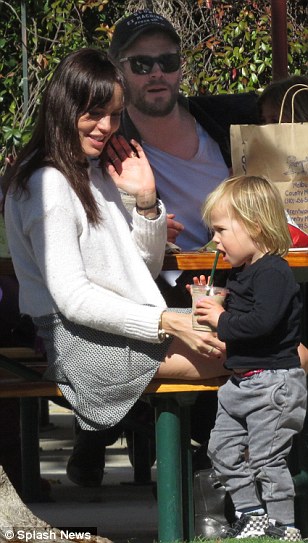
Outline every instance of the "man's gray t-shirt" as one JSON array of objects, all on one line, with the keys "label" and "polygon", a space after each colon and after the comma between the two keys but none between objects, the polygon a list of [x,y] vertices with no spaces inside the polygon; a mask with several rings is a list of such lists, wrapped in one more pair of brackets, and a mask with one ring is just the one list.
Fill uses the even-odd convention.
[{"label": "man's gray t-shirt", "polygon": [[229,176],[229,171],[223,159],[218,143],[214,141],[204,129],[197,122],[197,131],[199,138],[199,147],[195,156],[189,160],[182,159],[142,142],[143,148],[148,158],[155,175],[156,185],[160,198],[164,203],[168,213],[175,213],[175,219],[183,224],[185,228],[183,232],[178,235],[176,243],[185,251],[193,250],[202,246],[208,241],[208,231],[202,220],[201,213],[201,207],[207,195],[214,190],[219,183]]}]

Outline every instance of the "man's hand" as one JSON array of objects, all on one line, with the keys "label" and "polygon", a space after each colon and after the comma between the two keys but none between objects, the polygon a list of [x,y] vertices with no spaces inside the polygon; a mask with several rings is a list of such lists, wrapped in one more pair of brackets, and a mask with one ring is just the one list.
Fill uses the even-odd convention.
[{"label": "man's hand", "polygon": [[175,244],[177,236],[184,230],[184,228],[183,224],[179,222],[174,220],[175,216],[175,214],[170,213],[172,214],[167,214],[167,241]]}]

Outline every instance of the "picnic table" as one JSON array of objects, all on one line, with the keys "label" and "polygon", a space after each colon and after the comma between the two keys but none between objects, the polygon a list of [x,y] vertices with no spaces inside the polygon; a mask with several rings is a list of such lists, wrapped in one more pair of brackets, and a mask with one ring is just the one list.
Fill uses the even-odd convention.
[{"label": "picnic table", "polygon": [[[160,543],[168,543],[172,541],[188,541],[194,539],[193,482],[191,462],[190,409],[199,393],[208,393],[217,389],[224,383],[226,378],[188,382],[163,380],[152,381],[144,392],[143,399],[150,402],[155,409],[156,415],[157,486],[158,508],[158,538]],[[29,459],[29,436],[34,433],[34,438],[38,443],[38,431],[36,426],[38,418],[36,401],[40,397],[60,396],[61,394],[55,383],[46,383],[34,382],[32,387],[28,384],[22,385],[22,378],[20,383],[15,384],[10,391],[0,387],[0,397],[23,397],[24,412],[23,421],[24,426],[31,418],[31,430],[29,435],[29,426],[25,433],[24,438],[27,444],[28,454],[28,461],[33,463],[34,458],[32,452]],[[211,270],[216,253],[206,252],[182,252],[174,254],[166,254],[164,262],[164,270]],[[298,282],[308,282],[308,249],[303,250],[291,250],[286,258],[295,275]],[[14,275],[14,270],[10,259],[0,259],[0,275]],[[33,489],[33,475],[36,471],[32,468],[26,477],[28,488],[31,483]],[[226,269],[231,266],[222,260],[220,255],[217,265],[217,269]]]}]

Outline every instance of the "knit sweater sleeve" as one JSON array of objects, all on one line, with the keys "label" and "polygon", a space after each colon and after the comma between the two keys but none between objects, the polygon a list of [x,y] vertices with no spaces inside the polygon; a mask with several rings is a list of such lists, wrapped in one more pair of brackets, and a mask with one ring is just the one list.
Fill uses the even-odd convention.
[{"label": "knit sweater sleeve", "polygon": [[[150,232],[141,235],[142,226],[136,217],[135,237],[139,237],[138,245],[123,214],[114,201],[102,198],[100,202],[103,218],[99,228],[89,225],[82,205],[59,172],[49,171],[37,174],[30,187],[30,196],[23,201],[7,198],[7,221],[14,264],[20,285],[20,293],[23,310],[33,316],[39,316],[52,312],[60,312],[71,321],[100,330],[150,342],[158,342],[158,326],[160,315],[166,306],[137,246],[144,244],[143,252]],[[152,237],[155,238],[155,232],[159,225],[152,224]],[[162,252],[157,244],[158,256]]]},{"label": "knit sweater sleeve", "polygon": [[[164,206],[159,199],[158,207],[160,215],[155,222],[147,219],[143,216],[137,213],[136,208],[133,211],[133,231],[132,235],[135,242],[138,247],[139,251],[153,278],[156,279],[161,271],[163,264],[167,239],[166,211]],[[163,250],[159,249],[160,246]]]},{"label": "knit sweater sleeve", "polygon": [[[59,311],[69,320],[104,331],[153,342],[157,340],[158,323],[162,308],[139,304],[125,297],[102,286],[89,281],[78,245],[77,226],[73,218],[65,211],[65,228],[63,228],[63,209],[59,208],[44,217],[44,229],[40,221],[32,225],[31,232],[31,238],[36,260],[49,291]],[[44,248],[48,242],[48,253]]]}]

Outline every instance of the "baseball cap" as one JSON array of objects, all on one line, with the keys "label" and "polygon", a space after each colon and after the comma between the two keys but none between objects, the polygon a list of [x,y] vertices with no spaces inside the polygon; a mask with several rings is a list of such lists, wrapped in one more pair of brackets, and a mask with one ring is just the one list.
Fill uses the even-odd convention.
[{"label": "baseball cap", "polygon": [[115,28],[108,53],[109,58],[113,59],[117,59],[120,53],[135,41],[139,35],[149,30],[157,29],[168,33],[177,44],[180,44],[180,38],[173,26],[168,20],[161,15],[153,12],[147,8],[143,10],[139,10],[127,17],[119,21]]}]

